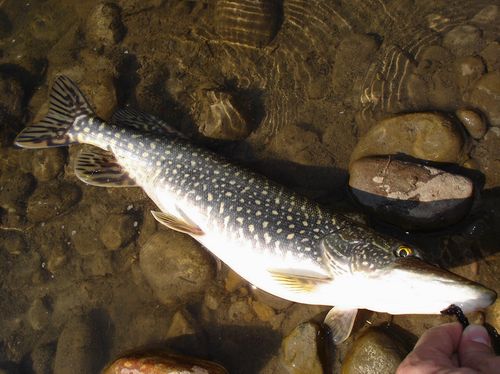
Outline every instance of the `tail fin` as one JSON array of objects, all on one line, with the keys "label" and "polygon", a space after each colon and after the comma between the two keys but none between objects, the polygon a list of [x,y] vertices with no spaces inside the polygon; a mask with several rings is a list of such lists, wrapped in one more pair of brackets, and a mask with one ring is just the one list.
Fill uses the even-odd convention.
[{"label": "tail fin", "polygon": [[68,132],[72,126],[76,118],[80,116],[95,116],[93,111],[82,93],[73,81],[67,77],[61,75],[56,78],[51,89],[48,114],[38,123],[29,126],[19,133],[15,140],[15,144],[21,147],[28,148],[41,148],[65,146],[76,142]]}]

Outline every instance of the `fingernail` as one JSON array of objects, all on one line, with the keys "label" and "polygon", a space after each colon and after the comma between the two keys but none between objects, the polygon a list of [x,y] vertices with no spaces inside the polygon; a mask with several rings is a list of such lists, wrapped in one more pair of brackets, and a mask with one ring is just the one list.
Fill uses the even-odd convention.
[{"label": "fingernail", "polygon": [[487,331],[484,327],[480,325],[475,325],[473,324],[466,327],[463,332],[463,338],[479,343],[486,345],[490,347],[491,347],[491,342]]}]

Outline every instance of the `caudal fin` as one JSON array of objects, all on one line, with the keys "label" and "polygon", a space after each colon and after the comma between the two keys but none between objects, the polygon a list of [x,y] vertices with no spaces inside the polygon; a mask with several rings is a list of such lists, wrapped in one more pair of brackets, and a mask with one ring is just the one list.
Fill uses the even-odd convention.
[{"label": "caudal fin", "polygon": [[62,75],[56,78],[54,82],[50,93],[49,110],[47,114],[40,122],[31,125],[27,127],[19,133],[15,140],[15,144],[24,148],[41,148],[65,146],[77,141],[68,133],[76,118],[83,116],[94,116],[94,113],[81,91],[71,79]]}]

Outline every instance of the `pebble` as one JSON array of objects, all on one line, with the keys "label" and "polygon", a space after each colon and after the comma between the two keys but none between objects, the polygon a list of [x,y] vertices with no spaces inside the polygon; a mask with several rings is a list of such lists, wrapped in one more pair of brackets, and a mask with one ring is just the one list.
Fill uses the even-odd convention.
[{"label": "pebble", "polygon": [[2,172],[0,179],[0,206],[7,210],[12,207],[17,207],[18,203],[26,198],[32,191],[35,185],[35,179],[31,174],[27,173]]},{"label": "pebble", "polygon": [[483,60],[485,61],[488,71],[496,71],[500,70],[500,43],[497,41],[495,41],[490,43],[482,50],[480,54]]},{"label": "pebble", "polygon": [[483,75],[476,83],[470,95],[469,102],[474,106],[480,109],[485,115],[491,126],[500,126],[500,71],[495,71]]},{"label": "pebble", "polygon": [[464,158],[463,149],[464,141],[459,127],[446,116],[436,113],[410,113],[382,120],[370,129],[358,142],[351,155],[351,163],[363,157],[378,155],[390,155],[402,153],[417,158],[430,161],[456,163]]},{"label": "pebble", "polygon": [[211,138],[225,140],[241,140],[246,138],[251,133],[252,128],[247,122],[238,108],[235,104],[233,96],[229,93],[214,91],[202,91],[197,94],[197,103],[193,109],[193,113],[199,126],[199,131],[205,136]]},{"label": "pebble", "polygon": [[472,19],[472,23],[473,22],[481,24],[495,23],[500,16],[500,10],[498,5],[488,5],[477,13]]},{"label": "pebble", "polygon": [[27,313],[27,319],[30,325],[33,330],[38,331],[42,330],[46,328],[50,321],[51,315],[51,311],[47,300],[38,298],[34,300],[29,309]]},{"label": "pebble", "polygon": [[359,338],[355,340],[352,347],[345,357],[342,367],[342,374],[366,374],[395,373],[398,366],[410,350],[408,345],[397,340],[382,329],[377,327],[370,327]]},{"label": "pebble", "polygon": [[102,228],[99,235],[101,241],[107,249],[113,251],[123,247],[131,241],[137,233],[137,229],[134,225],[136,218],[129,214],[113,214],[115,215],[110,215],[107,221]]},{"label": "pebble", "polygon": [[20,255],[20,254],[25,252],[27,248],[26,240],[24,236],[21,232],[13,230],[0,230],[0,248],[5,251],[14,256]]},{"label": "pebble", "polygon": [[0,108],[7,112],[9,114],[15,117],[19,117],[23,114],[24,102],[24,98],[25,94],[24,89],[19,81],[8,75],[4,73],[0,73]]},{"label": "pebble", "polygon": [[196,333],[195,329],[193,327],[191,322],[189,322],[185,315],[185,312],[177,311],[172,318],[172,320],[167,332],[166,338],[173,338],[186,335],[192,335]]},{"label": "pebble", "polygon": [[65,163],[65,151],[61,148],[48,148],[46,149],[37,150],[34,154],[32,160],[32,166],[33,174],[38,181],[45,182],[53,179],[63,170]]},{"label": "pebble", "polygon": [[248,283],[248,282],[231,269],[229,268],[228,267],[227,274],[225,280],[224,279],[225,289],[229,292],[233,292],[240,288]]},{"label": "pebble", "polygon": [[459,88],[462,93],[466,93],[485,72],[486,68],[483,61],[480,57],[474,56],[466,56],[455,59],[456,78]]},{"label": "pebble", "polygon": [[55,346],[52,344],[45,344],[36,346],[30,355],[32,365],[31,369],[33,374],[52,374],[53,370],[53,362],[55,354]]},{"label": "pebble", "polygon": [[481,31],[476,26],[464,24],[455,27],[445,34],[443,40],[443,46],[450,50],[457,56],[466,56],[478,53],[482,45]]},{"label": "pebble", "polygon": [[96,331],[95,327],[89,318],[84,317],[75,317],[66,324],[59,337],[57,344],[54,366],[54,374],[87,373],[95,373],[99,372],[101,362],[103,353],[103,347],[100,339],[100,332]]},{"label": "pebble", "polygon": [[313,374],[322,374],[323,370],[318,353],[317,337],[319,329],[315,324],[309,322],[297,326],[282,342],[280,353],[280,361],[289,374],[300,374],[304,373]]},{"label": "pebble", "polygon": [[144,354],[142,355],[132,355],[118,359],[104,369],[103,374],[123,374],[127,373],[142,374],[227,374],[227,371],[221,366],[215,363],[191,357],[176,355],[170,353],[158,355],[159,354],[151,355]]},{"label": "pebble", "polygon": [[349,184],[354,195],[359,202],[382,219],[404,228],[411,229],[433,229],[450,225],[457,222],[467,214],[472,204],[473,192],[473,183],[468,178],[450,173],[431,167],[384,157],[359,159],[351,164]]},{"label": "pebble", "polygon": [[485,175],[485,188],[492,188],[500,186],[500,156],[499,152],[500,148],[500,129],[496,127],[490,127],[486,134],[476,145],[473,149],[471,156],[479,163],[480,169]]},{"label": "pebble", "polygon": [[63,183],[59,184],[55,183],[50,183],[48,184],[40,184],[35,190],[28,200],[27,209],[27,216],[30,222],[38,222],[47,221],[67,211],[79,201],[81,197],[81,189],[75,185],[68,183]]},{"label": "pebble", "polygon": [[180,303],[188,301],[192,302],[203,293],[214,277],[214,266],[209,254],[188,236],[170,230],[168,231],[160,231],[153,235],[140,249],[140,267],[144,275],[160,302],[167,304],[176,302]]},{"label": "pebble", "polygon": [[458,109],[456,112],[457,117],[462,123],[471,137],[477,140],[482,138],[486,133],[487,127],[485,123],[480,114],[479,114],[473,110],[467,109]]},{"label": "pebble", "polygon": [[107,2],[98,4],[91,12],[86,22],[86,37],[88,44],[94,47],[110,47],[120,42],[125,35],[126,29],[121,20],[121,11],[120,7],[112,3]]}]

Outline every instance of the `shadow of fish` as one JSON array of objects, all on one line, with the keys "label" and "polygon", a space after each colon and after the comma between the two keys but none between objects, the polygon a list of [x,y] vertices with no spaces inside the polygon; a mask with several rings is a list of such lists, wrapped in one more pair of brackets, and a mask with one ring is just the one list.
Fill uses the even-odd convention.
[{"label": "shadow of fish", "polygon": [[438,314],[454,303],[466,313],[489,306],[497,298],[494,291],[442,269],[429,265],[421,259],[418,250],[349,220],[256,174],[228,162],[214,153],[195,146],[168,125],[152,116],[127,109],[117,111],[108,123],[97,117],[76,85],[67,77],[59,76],[51,87],[49,112],[41,121],[26,128],[17,136],[15,143],[19,146],[29,148],[64,146],[74,143],[86,143],[95,146],[94,150],[80,152],[76,162],[76,174],[84,183],[107,187],[140,186],[160,209],[151,213],[159,222],[170,228],[190,235],[249,282],[274,295],[299,303],[336,306],[326,315],[325,322],[331,329],[334,342],[339,343],[349,337],[358,308],[394,314]]}]

